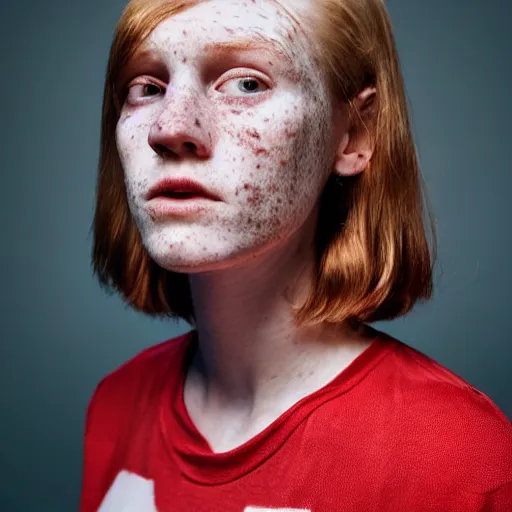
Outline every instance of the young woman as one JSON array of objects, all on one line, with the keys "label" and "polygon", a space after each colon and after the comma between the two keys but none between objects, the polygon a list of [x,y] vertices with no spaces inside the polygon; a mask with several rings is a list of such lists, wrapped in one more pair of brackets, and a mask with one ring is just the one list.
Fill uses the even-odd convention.
[{"label": "young woman", "polygon": [[413,348],[367,326],[368,322],[398,317],[432,294],[433,235],[423,206],[420,176],[408,119],[403,83],[388,17],[382,0],[132,0],[121,17],[111,50],[105,88],[97,206],[94,227],[94,267],[102,283],[120,292],[130,305],[146,313],[184,319],[195,327],[189,333],[147,349],[101,381],[88,407],[81,511],[235,512],[266,511],[359,512],[384,511],[503,512],[512,510],[512,425],[490,399],[455,374]]}]

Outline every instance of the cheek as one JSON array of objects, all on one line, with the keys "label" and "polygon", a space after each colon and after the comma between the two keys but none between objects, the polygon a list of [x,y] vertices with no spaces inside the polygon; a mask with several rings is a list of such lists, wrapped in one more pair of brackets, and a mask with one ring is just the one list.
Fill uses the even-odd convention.
[{"label": "cheek", "polygon": [[116,145],[119,157],[127,179],[140,172],[136,169],[141,169],[141,165],[145,159],[149,158],[151,154],[151,149],[148,144],[148,139],[150,124],[147,122],[136,122],[135,117],[128,114],[121,117],[116,128]]}]

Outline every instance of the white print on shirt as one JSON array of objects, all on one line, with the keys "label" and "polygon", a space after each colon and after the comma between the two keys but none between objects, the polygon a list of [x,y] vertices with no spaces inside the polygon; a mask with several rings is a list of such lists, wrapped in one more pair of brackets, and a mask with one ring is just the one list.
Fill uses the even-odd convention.
[{"label": "white print on shirt", "polygon": [[[155,505],[154,482],[133,473],[123,470],[118,474],[100,506],[97,512],[158,512]],[[244,512],[312,512],[307,509],[283,508],[265,508],[253,506],[244,507]]]},{"label": "white print on shirt", "polygon": [[101,504],[97,512],[158,512],[155,505],[154,492],[154,482],[143,478],[135,474],[123,470],[117,476]]}]

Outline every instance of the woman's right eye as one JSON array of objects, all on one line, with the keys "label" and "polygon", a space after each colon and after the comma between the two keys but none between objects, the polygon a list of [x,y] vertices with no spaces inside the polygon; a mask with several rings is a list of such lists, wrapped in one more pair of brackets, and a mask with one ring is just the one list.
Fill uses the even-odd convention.
[{"label": "woman's right eye", "polygon": [[128,87],[127,101],[136,101],[141,98],[146,98],[155,96],[163,92],[164,89],[153,83],[135,83]]}]

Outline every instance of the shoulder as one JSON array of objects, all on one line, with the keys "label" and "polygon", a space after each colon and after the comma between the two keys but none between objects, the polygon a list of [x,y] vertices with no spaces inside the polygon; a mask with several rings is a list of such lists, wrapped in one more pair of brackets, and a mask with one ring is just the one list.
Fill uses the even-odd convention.
[{"label": "shoulder", "polygon": [[96,387],[88,405],[86,417],[86,436],[94,426],[101,423],[103,434],[106,428],[111,430],[111,436],[115,436],[117,425],[128,421],[134,407],[139,405],[154,394],[152,391],[172,372],[173,368],[177,369],[189,340],[193,331],[187,333],[152,346],[142,351],[103,378]]},{"label": "shoulder", "polygon": [[[416,480],[419,488],[430,485],[453,491],[463,489],[476,493],[489,493],[512,481],[512,425],[505,415],[489,397],[449,369],[420,351],[382,333],[382,356],[374,358],[377,362],[349,392],[328,404],[323,414],[317,416],[316,421],[320,422],[328,418],[328,424],[340,431],[342,444],[344,435],[357,436],[354,450],[379,456],[385,466],[392,465],[400,474]],[[322,432],[318,424],[315,431]],[[347,409],[354,412],[347,415]],[[347,450],[343,444],[340,449]]]},{"label": "shoulder", "polygon": [[505,415],[489,397],[454,372],[420,351],[400,342],[399,347],[387,363],[395,374],[394,389],[390,391],[390,405],[393,409],[393,431],[389,436],[398,443],[399,450],[398,457],[416,471],[423,469],[425,476],[441,481],[450,487],[457,488],[465,487],[477,491],[488,492],[512,481],[512,425]]}]

